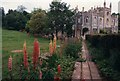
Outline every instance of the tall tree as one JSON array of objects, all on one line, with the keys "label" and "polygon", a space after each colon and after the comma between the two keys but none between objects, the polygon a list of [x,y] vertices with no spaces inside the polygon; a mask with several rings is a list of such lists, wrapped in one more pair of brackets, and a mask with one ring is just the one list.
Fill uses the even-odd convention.
[{"label": "tall tree", "polygon": [[27,22],[26,29],[29,29],[31,33],[35,33],[33,34],[37,33],[41,33],[41,35],[44,31],[43,30],[46,25],[46,20],[47,16],[46,18],[46,12],[45,11],[41,9],[36,9],[38,10],[34,10],[32,13],[32,15],[29,21]]},{"label": "tall tree", "polygon": [[55,31],[52,32],[56,32],[56,36],[58,32],[61,31],[63,35],[64,32],[67,32],[69,35],[69,33],[72,29],[73,22],[72,17],[74,14],[70,9],[69,10],[70,5],[67,5],[67,3],[59,1],[55,1],[57,0],[53,1],[52,1],[50,5],[50,11],[48,13],[49,23],[50,25],[48,26],[52,27],[50,29]]},{"label": "tall tree", "polygon": [[1,21],[0,25],[1,27],[1,23],[3,28],[5,24],[4,22],[5,20],[4,21],[5,13],[4,8],[2,7],[0,7],[0,23]]},{"label": "tall tree", "polygon": [[26,7],[22,5],[19,5],[16,10],[19,12],[23,13],[25,11]]},{"label": "tall tree", "polygon": [[27,22],[28,18],[22,13],[15,10],[9,10],[5,17],[5,27],[8,29],[17,30],[21,30],[25,29],[25,26]]}]

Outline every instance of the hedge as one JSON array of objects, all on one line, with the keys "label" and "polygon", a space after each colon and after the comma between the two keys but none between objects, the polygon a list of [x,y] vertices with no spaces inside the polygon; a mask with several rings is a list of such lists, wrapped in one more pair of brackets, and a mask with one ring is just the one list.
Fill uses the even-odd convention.
[{"label": "hedge", "polygon": [[120,34],[112,34],[110,35],[86,35],[86,40],[90,42],[92,46],[97,47],[110,48],[108,49],[116,48],[120,48]]}]

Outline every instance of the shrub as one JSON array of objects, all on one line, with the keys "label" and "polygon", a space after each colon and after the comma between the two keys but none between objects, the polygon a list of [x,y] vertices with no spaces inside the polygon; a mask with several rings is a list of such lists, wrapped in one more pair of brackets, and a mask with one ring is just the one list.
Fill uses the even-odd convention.
[{"label": "shrub", "polygon": [[78,58],[79,57],[78,52],[81,51],[81,43],[71,43],[67,44],[67,46],[65,48],[64,53],[66,56],[75,57],[73,58]]},{"label": "shrub", "polygon": [[104,48],[102,47],[111,49],[114,48],[120,48],[120,34],[116,35],[118,34],[114,35],[116,34],[112,34],[110,35],[88,35],[86,36],[86,40],[91,43],[92,46],[97,47],[101,47]]},{"label": "shrub", "polygon": [[119,81],[120,77],[119,78],[120,74],[120,60],[119,62],[120,56],[120,35],[118,34],[119,35],[115,34],[117,35],[110,34],[112,35],[87,35],[86,38],[90,52],[90,53],[92,56],[92,60],[96,62],[97,63],[99,68],[103,75],[109,78],[111,78],[116,81]]}]

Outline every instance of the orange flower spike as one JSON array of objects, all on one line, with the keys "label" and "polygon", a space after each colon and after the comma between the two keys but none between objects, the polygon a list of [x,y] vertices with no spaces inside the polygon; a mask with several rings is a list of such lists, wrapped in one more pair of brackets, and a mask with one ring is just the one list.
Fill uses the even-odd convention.
[{"label": "orange flower spike", "polygon": [[56,47],[56,36],[54,35],[53,47],[55,53]]},{"label": "orange flower spike", "polygon": [[53,51],[52,40],[51,39],[49,46],[49,50],[51,57],[53,53]]},{"label": "orange flower spike", "polygon": [[28,68],[28,58],[26,48],[26,42],[25,40],[23,47],[24,60],[24,67],[27,68]]},{"label": "orange flower spike", "polygon": [[38,61],[38,60],[40,53],[39,43],[37,39],[34,40],[34,45],[33,56],[33,60],[34,70],[36,68]]},{"label": "orange flower spike", "polygon": [[58,65],[57,70],[58,70],[58,74],[62,73],[61,72],[61,67],[62,66]]},{"label": "orange flower spike", "polygon": [[11,71],[12,71],[12,57],[10,56],[8,60],[8,70]]}]

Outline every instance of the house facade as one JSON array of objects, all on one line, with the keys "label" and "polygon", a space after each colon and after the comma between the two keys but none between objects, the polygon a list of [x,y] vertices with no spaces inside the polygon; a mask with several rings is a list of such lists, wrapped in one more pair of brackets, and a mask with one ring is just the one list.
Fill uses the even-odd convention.
[{"label": "house facade", "polygon": [[82,35],[84,28],[88,29],[88,32],[86,33],[90,34],[101,33],[103,31],[109,33],[118,33],[118,15],[113,15],[111,14],[112,4],[110,3],[109,7],[106,6],[106,2],[104,2],[103,7],[95,7],[97,8],[90,7],[92,8],[87,11],[84,11],[84,7],[83,6],[82,11],[78,11],[78,8],[76,7],[75,22],[74,28],[75,30],[75,37],[80,37],[78,36]]}]

